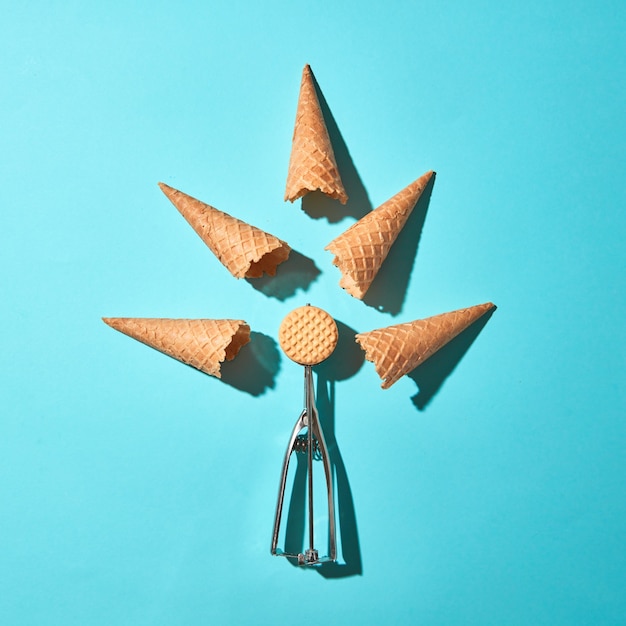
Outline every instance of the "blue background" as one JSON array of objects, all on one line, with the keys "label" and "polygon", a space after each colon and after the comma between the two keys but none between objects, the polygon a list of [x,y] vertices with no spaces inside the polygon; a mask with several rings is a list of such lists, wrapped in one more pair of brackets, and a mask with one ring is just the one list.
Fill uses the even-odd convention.
[{"label": "blue background", "polygon": [[[311,618],[329,624],[626,624],[624,323],[625,11],[621,2],[411,2],[325,2],[211,2],[5,3],[0,24],[1,218],[0,620],[5,624],[274,624]],[[344,534],[340,564],[325,573],[300,569],[268,554],[280,465],[289,433],[301,406],[302,370],[282,356],[279,369],[252,393],[198,373],[105,327],[100,316],[244,317],[267,348],[259,359],[275,372],[277,330],[286,312],[309,301],[358,332],[491,300],[499,307],[481,331],[425,373],[430,399],[415,402],[416,382],[407,376],[385,392],[370,362],[330,384],[331,398],[319,398],[336,450]],[[429,168],[438,173],[400,311],[381,312],[338,289],[339,274],[322,248],[354,220],[313,219],[283,197],[301,70],[310,62],[363,187],[362,206],[377,206]],[[284,238],[321,271],[309,287],[282,301],[231,277],[159,191],[161,180]],[[245,388],[256,375],[252,367],[238,383]]]}]

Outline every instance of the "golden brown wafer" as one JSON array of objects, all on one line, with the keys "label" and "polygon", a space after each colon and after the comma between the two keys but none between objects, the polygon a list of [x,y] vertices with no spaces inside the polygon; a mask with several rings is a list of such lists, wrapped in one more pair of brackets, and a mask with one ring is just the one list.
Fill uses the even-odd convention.
[{"label": "golden brown wafer", "polygon": [[113,328],[173,358],[215,377],[221,378],[221,362],[234,359],[241,347],[250,341],[250,328],[247,323],[241,320],[219,319],[173,319],[151,318],[103,318],[104,322]]},{"label": "golden brown wafer", "polygon": [[235,278],[259,278],[265,273],[271,276],[275,275],[277,266],[288,258],[291,248],[287,243],[264,231],[217,209],[163,183],[158,183],[161,189],[205,243]]},{"label": "golden brown wafer", "polygon": [[422,193],[435,173],[429,171],[374,210],[366,215],[327,245],[325,249],[336,255],[332,263],[339,268],[342,274],[339,285],[357,299],[362,299],[374,279],[397,237],[404,226]]},{"label": "golden brown wafer", "polygon": [[293,310],[283,319],[279,329],[279,342],[286,355],[292,360],[301,365],[315,365],[322,362],[331,355],[336,346],[338,338],[338,330],[334,319],[326,312],[314,306],[307,305]]},{"label": "golden brown wafer", "polygon": [[495,309],[495,305],[490,302],[415,321],[374,330],[356,335],[356,340],[366,352],[365,358],[375,364],[376,371],[383,381],[382,388],[387,389],[400,378],[414,369],[487,312]]},{"label": "golden brown wafer", "polygon": [[333,149],[316,92],[313,75],[310,66],[306,65],[303,71],[299,97],[286,186],[285,199],[292,202],[309,192],[318,190],[343,204],[347,202],[348,198],[340,177]]}]

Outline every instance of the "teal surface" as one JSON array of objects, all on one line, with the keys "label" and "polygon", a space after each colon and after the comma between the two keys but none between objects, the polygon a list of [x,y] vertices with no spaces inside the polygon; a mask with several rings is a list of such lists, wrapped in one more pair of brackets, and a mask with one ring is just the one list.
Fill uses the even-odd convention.
[{"label": "teal surface", "polygon": [[[324,624],[555,625],[626,624],[626,512],[625,281],[626,11],[622,2],[323,2],[209,2],[5,3],[0,22],[0,294],[0,622],[6,626],[272,624],[317,621]],[[268,554],[283,449],[302,405],[302,370],[277,352],[277,329],[286,312],[309,301],[329,311],[348,335],[488,301],[499,306],[488,322],[385,392],[371,363],[361,363],[347,342],[340,361],[323,371],[318,401],[333,449],[342,535],[339,564],[317,570],[303,569]],[[354,221],[353,215],[314,218],[283,198],[301,71],[310,62],[326,102],[335,142],[355,196],[352,213],[377,206],[428,169],[438,171],[429,205],[368,302],[356,301],[337,286],[340,276],[324,246]],[[287,294],[232,278],[159,191],[160,180],[288,240],[311,284]],[[255,347],[224,383],[182,365],[106,327],[101,316],[245,318],[256,334]]]}]

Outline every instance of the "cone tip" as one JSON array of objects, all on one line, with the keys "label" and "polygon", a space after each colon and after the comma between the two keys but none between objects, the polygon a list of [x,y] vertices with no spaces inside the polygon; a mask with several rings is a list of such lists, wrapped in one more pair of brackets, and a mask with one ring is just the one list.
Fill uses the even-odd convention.
[{"label": "cone tip", "polygon": [[173,198],[182,192],[180,192],[176,189],[164,183],[160,182],[159,181],[158,185],[161,190],[169,200],[173,202]]},{"label": "cone tip", "polygon": [[121,318],[104,317],[103,316],[102,321],[110,327],[116,330],[120,330],[119,329]]},{"label": "cone tip", "polygon": [[414,182],[414,184],[420,184],[418,183],[427,184],[436,177],[436,172],[433,170],[429,170],[419,177]]}]

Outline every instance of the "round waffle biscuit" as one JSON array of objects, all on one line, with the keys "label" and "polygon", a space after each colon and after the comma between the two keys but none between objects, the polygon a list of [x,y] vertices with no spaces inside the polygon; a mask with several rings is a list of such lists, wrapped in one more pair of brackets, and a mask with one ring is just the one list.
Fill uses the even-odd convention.
[{"label": "round waffle biscuit", "polygon": [[314,306],[307,305],[293,310],[283,319],[279,329],[279,343],[285,354],[292,360],[301,365],[317,365],[329,357],[335,349],[338,338],[338,330],[334,319],[326,312]]}]

